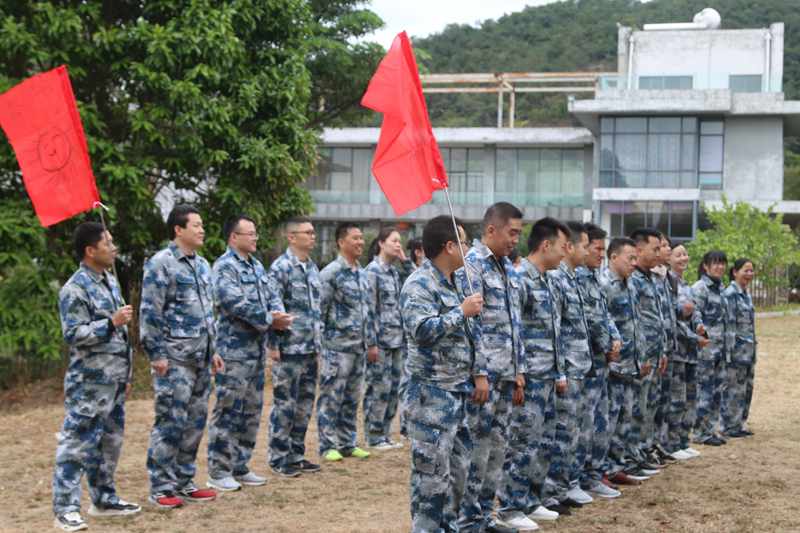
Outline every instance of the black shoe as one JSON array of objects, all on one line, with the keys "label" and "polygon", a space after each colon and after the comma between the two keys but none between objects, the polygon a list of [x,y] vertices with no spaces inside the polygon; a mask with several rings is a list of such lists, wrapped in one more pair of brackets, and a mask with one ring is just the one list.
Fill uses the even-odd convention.
[{"label": "black shoe", "polygon": [[753,432],[749,430],[744,429],[740,431],[741,434],[746,437],[753,436],[754,434]]},{"label": "black shoe", "polygon": [[509,527],[502,525],[495,521],[493,521],[487,525],[486,530],[487,533],[519,533],[519,529]]},{"label": "black shoe", "polygon": [[284,466],[272,466],[271,469],[274,473],[287,478],[292,478],[297,477],[301,475],[301,470],[291,465]]},{"label": "black shoe", "polygon": [[661,469],[665,466],[661,464],[660,463],[648,461],[644,461],[644,462],[638,464],[639,468],[640,468],[648,470],[659,470]]},{"label": "black shoe", "polygon": [[119,500],[115,502],[103,504],[92,504],[89,509],[88,514],[94,517],[100,517],[123,516],[134,514],[140,512],[141,508],[139,505],[127,502],[123,500]]},{"label": "black shoe", "polygon": [[571,499],[572,498],[566,498],[562,503],[563,505],[574,508],[580,508],[584,506],[585,505],[581,503]]},{"label": "black shoe", "polygon": [[711,446],[721,446],[725,444],[727,442],[715,436],[710,438],[703,442],[703,444]]},{"label": "black shoe", "polygon": [[321,469],[320,465],[312,463],[304,459],[299,462],[292,465],[291,466],[296,469],[303,473],[312,473],[319,472]]},{"label": "black shoe", "polygon": [[558,504],[544,506],[549,510],[557,512],[561,516],[569,516],[573,514],[569,506],[560,503]]}]

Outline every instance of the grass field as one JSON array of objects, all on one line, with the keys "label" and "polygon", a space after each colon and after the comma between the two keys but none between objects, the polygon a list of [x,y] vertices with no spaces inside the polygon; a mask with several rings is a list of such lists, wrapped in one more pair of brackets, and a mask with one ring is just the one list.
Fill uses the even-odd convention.
[{"label": "grass field", "polygon": [[[719,448],[696,447],[704,453],[700,458],[671,467],[640,487],[625,488],[622,499],[596,502],[557,522],[541,524],[544,531],[703,531],[800,531],[800,360],[800,317],[782,317],[759,320],[760,349],[754,401],[750,425],[757,435]],[[145,398],[128,402],[126,440],[116,478],[120,496],[143,504],[144,511],[132,519],[89,519],[90,531],[171,532],[263,531],[274,532],[400,532],[409,530],[408,491],[408,448],[377,454],[365,461],[349,459],[333,466],[325,465],[322,472],[286,481],[267,472],[265,447],[266,409],[252,469],[271,478],[266,486],[223,495],[215,503],[190,505],[174,512],[157,511],[145,503],[147,494],[145,458],[153,404]],[[53,531],[50,488],[56,433],[63,415],[57,384],[49,383],[7,394],[0,410],[0,476],[0,531]],[[205,439],[199,457],[198,485],[206,480]],[[316,430],[313,419],[307,442],[311,458],[316,460]],[[89,507],[84,493],[84,511]]]}]

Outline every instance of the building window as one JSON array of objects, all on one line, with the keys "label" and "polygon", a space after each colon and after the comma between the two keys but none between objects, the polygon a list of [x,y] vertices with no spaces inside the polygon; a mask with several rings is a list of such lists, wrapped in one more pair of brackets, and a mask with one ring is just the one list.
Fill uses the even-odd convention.
[{"label": "building window", "polygon": [[447,173],[449,190],[452,201],[457,204],[466,205],[479,205],[483,203],[483,185],[486,174],[486,162],[487,154],[484,148],[441,148],[440,150]]},{"label": "building window", "polygon": [[576,207],[583,205],[584,159],[583,149],[557,149],[525,148],[511,149],[497,148],[494,194],[494,201],[505,201],[521,206],[543,206]]},{"label": "building window", "polygon": [[342,203],[368,203],[371,184],[374,180],[371,174],[371,166],[374,149],[370,148],[329,147],[320,149],[319,153],[320,157],[318,164],[316,175],[309,178],[307,184],[312,196],[316,201]]},{"label": "building window", "polygon": [[729,75],[729,87],[732,92],[746,92],[753,93],[762,91],[762,75]]},{"label": "building window", "polygon": [[641,76],[639,79],[639,90],[691,90],[693,87],[693,76]]},{"label": "building window", "polygon": [[692,188],[717,189],[722,187],[724,124],[721,120],[699,120],[695,117],[603,117],[601,121],[599,187],[624,188]]},{"label": "building window", "polygon": [[643,201],[632,202],[622,201],[618,202],[602,202],[600,210],[600,221],[603,226],[609,228],[611,237],[619,237],[628,235],[638,228],[648,227],[656,229],[667,235],[674,241],[680,242],[689,240],[694,237],[696,206],[695,202],[677,202]]}]

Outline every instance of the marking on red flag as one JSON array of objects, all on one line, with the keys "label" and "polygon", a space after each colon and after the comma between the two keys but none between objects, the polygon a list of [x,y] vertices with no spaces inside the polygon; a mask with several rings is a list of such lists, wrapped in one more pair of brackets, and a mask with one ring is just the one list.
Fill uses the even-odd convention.
[{"label": "marking on red flag", "polygon": [[65,167],[70,159],[72,150],[69,140],[64,132],[56,127],[50,127],[40,135],[38,143],[38,153],[40,161],[44,170],[51,172],[57,171]]}]

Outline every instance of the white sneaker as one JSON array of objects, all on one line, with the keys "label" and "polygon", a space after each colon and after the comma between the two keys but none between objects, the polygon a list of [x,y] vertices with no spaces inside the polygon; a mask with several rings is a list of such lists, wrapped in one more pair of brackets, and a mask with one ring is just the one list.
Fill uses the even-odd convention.
[{"label": "white sneaker", "polygon": [[392,448],[397,449],[402,449],[404,446],[403,442],[398,441],[394,441],[390,440],[388,442]]},{"label": "white sneaker", "polygon": [[267,483],[267,479],[264,477],[258,475],[251,471],[248,471],[248,473],[244,475],[238,476],[234,476],[235,480],[239,482],[241,485],[252,486],[262,486]]},{"label": "white sneaker", "polygon": [[682,450],[679,450],[668,455],[678,461],[684,461],[689,459],[693,457],[693,456],[689,454]]},{"label": "white sneaker", "polygon": [[225,477],[216,479],[208,477],[207,485],[209,488],[213,488],[223,492],[229,492],[236,491],[241,489],[241,484],[235,480],[232,476],[227,476]]},{"label": "white sneaker", "polygon": [[661,470],[655,470],[642,468],[641,467],[640,472],[647,476],[651,476],[656,475],[661,473]]},{"label": "white sneaker", "polygon": [[599,481],[595,481],[588,490],[593,494],[600,497],[609,499],[618,498],[623,493],[606,485]]},{"label": "white sneaker", "polygon": [[534,531],[539,529],[538,524],[520,512],[514,512],[509,514],[499,514],[496,520],[497,524],[520,531]]},{"label": "white sneaker", "polygon": [[54,524],[55,527],[64,531],[71,532],[88,529],[88,526],[78,511],[73,511],[55,517]]},{"label": "white sneaker", "polygon": [[121,499],[119,499],[113,503],[102,505],[97,505],[93,503],[89,506],[88,514],[93,517],[104,517],[125,516],[135,514],[141,511],[141,507],[137,504],[131,503]]},{"label": "white sneaker", "polygon": [[550,521],[557,520],[560,516],[558,512],[550,510],[544,506],[540,505],[532,512],[527,516],[532,520]]},{"label": "white sneaker", "polygon": [[593,498],[579,487],[573,487],[566,493],[567,498],[581,504],[587,504],[593,502]]},{"label": "white sneaker", "polygon": [[378,443],[373,445],[368,445],[368,448],[378,451],[383,451],[395,449],[395,448],[390,442],[386,441],[382,441]]},{"label": "white sneaker", "polygon": [[695,458],[700,456],[701,454],[702,453],[697,450],[693,448],[689,447],[681,451],[683,451],[683,452],[690,456],[690,458]]}]

